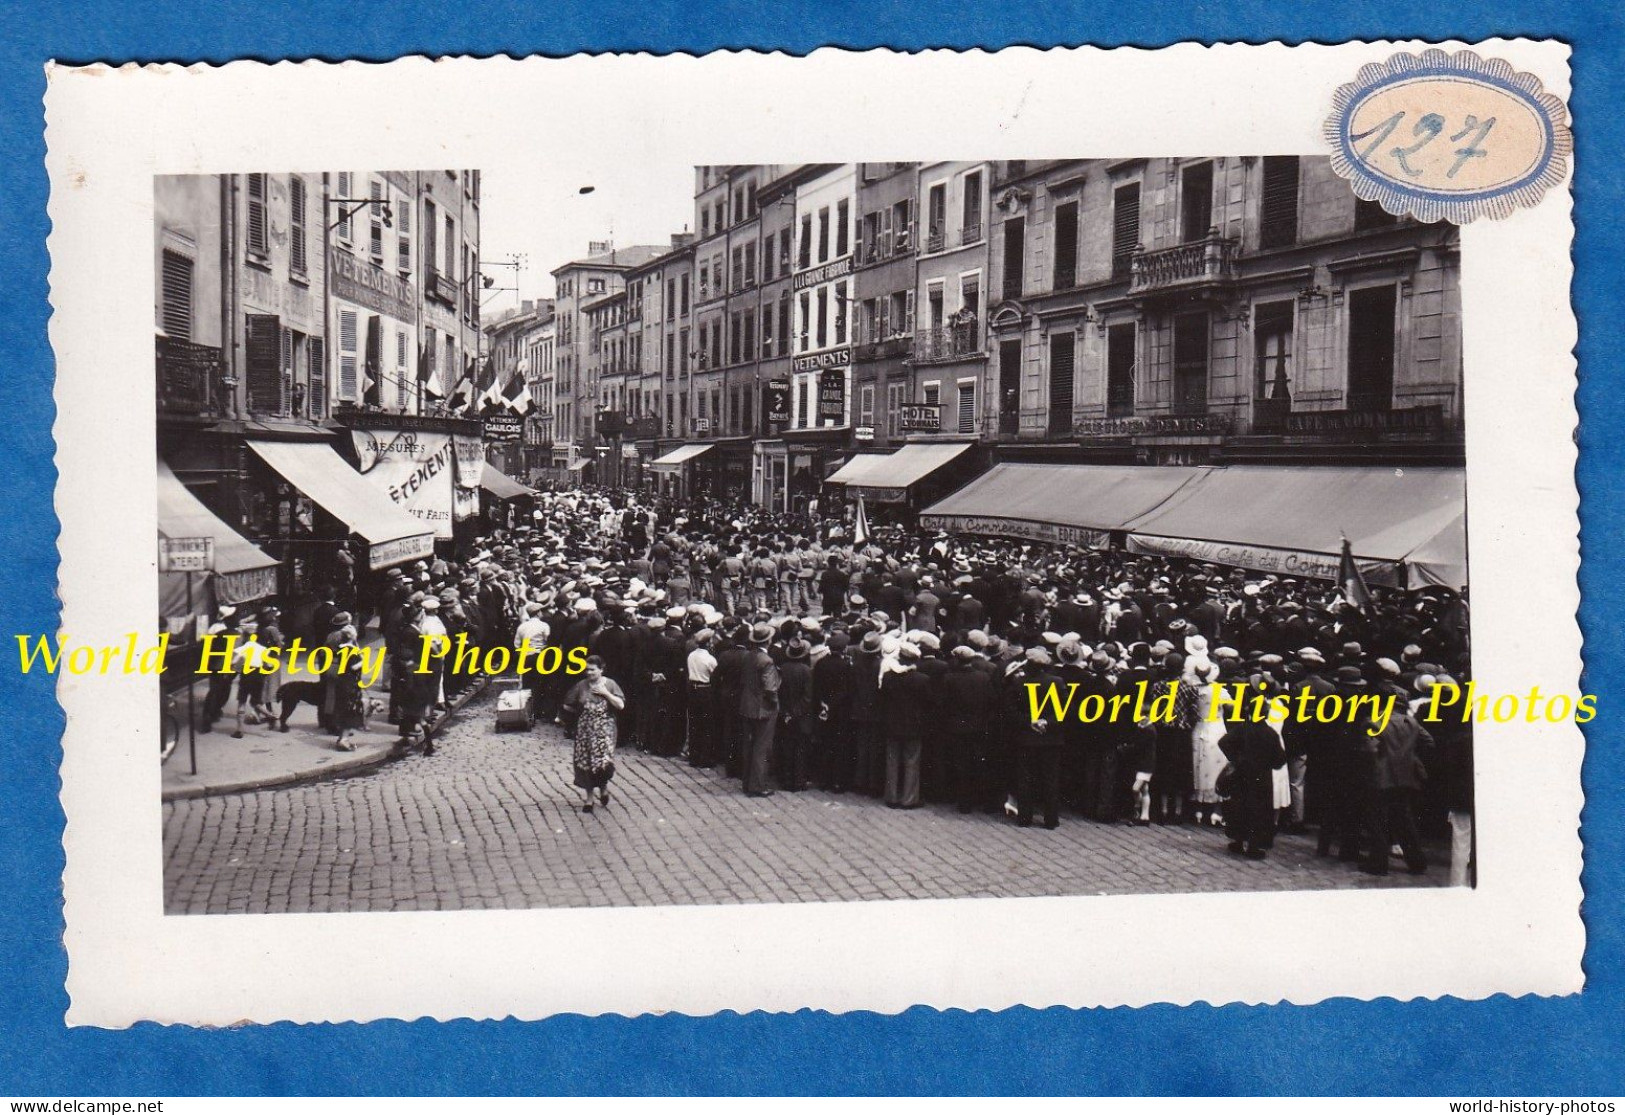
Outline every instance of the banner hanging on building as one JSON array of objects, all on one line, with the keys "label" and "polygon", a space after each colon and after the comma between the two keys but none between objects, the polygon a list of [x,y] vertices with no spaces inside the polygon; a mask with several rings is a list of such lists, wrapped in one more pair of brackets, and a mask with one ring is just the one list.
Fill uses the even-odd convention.
[{"label": "banner hanging on building", "polygon": [[820,422],[830,418],[838,425],[845,419],[845,394],[846,372],[844,368],[823,370],[819,375],[818,384],[818,418]]},{"label": "banner hanging on building", "polygon": [[388,495],[392,503],[433,527],[436,539],[450,539],[452,535],[453,509],[453,454],[451,434],[417,431],[380,430],[352,430],[359,472]]},{"label": "banner hanging on building", "polygon": [[453,492],[453,515],[456,522],[466,521],[478,515],[480,510],[480,493],[485,463],[483,452],[483,443],[480,437],[460,434],[452,436],[455,464],[455,480]]}]

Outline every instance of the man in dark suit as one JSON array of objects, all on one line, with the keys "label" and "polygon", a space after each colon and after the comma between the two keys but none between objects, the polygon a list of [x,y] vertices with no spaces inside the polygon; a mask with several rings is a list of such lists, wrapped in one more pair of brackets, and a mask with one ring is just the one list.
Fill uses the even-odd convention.
[{"label": "man in dark suit", "polygon": [[741,762],[744,789],[748,796],[763,797],[771,794],[770,778],[775,731],[779,715],[780,674],[767,650],[773,639],[773,630],[767,624],[757,624],[750,631],[748,653],[741,676],[738,710],[743,726],[743,753]]},{"label": "man in dark suit", "polygon": [[847,654],[849,639],[844,630],[831,633],[828,642],[828,652],[815,663],[812,670],[814,713],[816,719],[813,776],[818,787],[841,794],[849,787],[853,773],[854,759],[851,720],[851,696],[854,666]]},{"label": "man in dark suit", "polygon": [[995,692],[992,672],[978,667],[979,657],[973,647],[962,645],[952,649],[948,671],[940,682],[939,694],[945,735],[948,779],[960,813],[969,813],[990,803],[991,792],[987,768],[987,736],[993,717]]}]

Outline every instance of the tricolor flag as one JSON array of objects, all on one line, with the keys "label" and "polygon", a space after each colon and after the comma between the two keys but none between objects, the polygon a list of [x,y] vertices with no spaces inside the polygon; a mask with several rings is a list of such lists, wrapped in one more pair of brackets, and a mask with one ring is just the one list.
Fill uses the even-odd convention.
[{"label": "tricolor flag", "polygon": [[1355,561],[1349,540],[1344,536],[1342,540],[1340,564],[1338,579],[1345,599],[1358,610],[1364,612],[1373,602],[1371,594]]},{"label": "tricolor flag", "polygon": [[523,375],[515,373],[502,393],[503,405],[513,412],[522,416],[527,412],[531,403],[531,399]]},{"label": "tricolor flag", "polygon": [[859,494],[855,520],[853,544],[855,548],[866,546],[870,540],[870,529],[864,499],[861,493]]}]

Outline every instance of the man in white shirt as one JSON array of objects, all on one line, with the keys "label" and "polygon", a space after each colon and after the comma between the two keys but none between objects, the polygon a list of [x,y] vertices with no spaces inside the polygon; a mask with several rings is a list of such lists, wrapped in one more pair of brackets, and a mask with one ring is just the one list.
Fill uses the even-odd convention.
[{"label": "man in white shirt", "polygon": [[715,695],[711,686],[712,675],[717,666],[717,660],[710,648],[715,635],[710,628],[703,628],[694,634],[694,648],[687,657],[688,701],[687,745],[690,764],[696,767],[712,767],[720,760]]},{"label": "man in white shirt", "polygon": [[524,606],[524,617],[516,628],[514,644],[518,655],[518,671],[531,694],[533,711],[540,708],[546,679],[539,669],[539,654],[547,644],[551,634],[550,625],[540,617],[544,606],[541,602],[531,601]]}]

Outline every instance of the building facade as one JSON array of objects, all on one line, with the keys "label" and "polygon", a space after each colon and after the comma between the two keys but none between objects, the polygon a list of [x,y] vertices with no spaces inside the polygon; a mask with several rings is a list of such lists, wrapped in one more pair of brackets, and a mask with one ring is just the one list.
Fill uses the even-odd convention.
[{"label": "building facade", "polygon": [[854,338],[855,443],[886,448],[903,439],[902,411],[913,395],[911,364],[915,326],[917,265],[915,236],[919,177],[915,163],[860,163],[857,190],[857,256],[854,269],[854,294],[857,304]]},{"label": "building facade", "polygon": [[1454,228],[1395,218],[1358,198],[1321,157],[1274,156],[994,164],[992,256],[999,286],[990,321],[997,436],[1007,452],[1048,455],[1063,447],[1087,459],[1148,463],[1192,463],[1291,460],[1461,462],[1462,437],[1458,238]]},{"label": "building facade", "polygon": [[917,246],[916,322],[912,350],[911,405],[891,412],[895,436],[942,435],[977,438],[993,433],[993,423],[983,421],[987,393],[986,300],[989,165],[985,163],[942,162],[921,164],[917,174],[924,233]]}]

